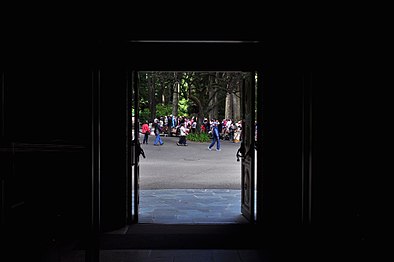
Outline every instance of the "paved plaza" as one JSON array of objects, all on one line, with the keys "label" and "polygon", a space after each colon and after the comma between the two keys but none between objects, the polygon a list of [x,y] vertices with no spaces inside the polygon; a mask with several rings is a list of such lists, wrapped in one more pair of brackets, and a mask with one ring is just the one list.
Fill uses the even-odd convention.
[{"label": "paved plaza", "polygon": [[145,152],[146,158],[140,158],[140,200],[139,223],[179,224],[246,223],[240,211],[241,202],[241,162],[237,161],[236,154],[241,143],[233,143],[229,141],[221,141],[221,151],[209,151],[207,147],[211,143],[188,142],[188,146],[177,146],[178,137],[162,137],[164,144],[160,146],[153,146],[154,136],[150,136],[148,145],[141,145]]}]

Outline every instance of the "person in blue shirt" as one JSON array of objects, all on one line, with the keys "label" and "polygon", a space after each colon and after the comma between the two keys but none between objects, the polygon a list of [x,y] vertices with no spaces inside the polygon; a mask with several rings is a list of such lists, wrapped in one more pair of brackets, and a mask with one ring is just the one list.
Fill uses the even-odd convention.
[{"label": "person in blue shirt", "polygon": [[214,146],[216,142],[216,151],[221,151],[220,144],[220,137],[218,127],[218,123],[215,121],[212,126],[212,141],[208,148],[211,152],[213,146]]},{"label": "person in blue shirt", "polygon": [[162,140],[161,141],[161,137],[160,135],[161,129],[158,119],[155,119],[154,122],[154,132],[156,137],[154,142],[154,146],[162,145],[164,144]]}]

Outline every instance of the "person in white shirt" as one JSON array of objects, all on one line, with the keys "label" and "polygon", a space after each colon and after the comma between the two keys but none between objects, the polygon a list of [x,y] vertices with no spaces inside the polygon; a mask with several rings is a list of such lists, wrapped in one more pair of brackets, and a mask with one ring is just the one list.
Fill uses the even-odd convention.
[{"label": "person in white shirt", "polygon": [[182,122],[179,130],[180,132],[179,137],[179,141],[177,143],[178,146],[182,145],[187,146],[186,138],[187,132],[188,134],[188,130],[189,129],[185,128],[185,124],[183,123]]}]

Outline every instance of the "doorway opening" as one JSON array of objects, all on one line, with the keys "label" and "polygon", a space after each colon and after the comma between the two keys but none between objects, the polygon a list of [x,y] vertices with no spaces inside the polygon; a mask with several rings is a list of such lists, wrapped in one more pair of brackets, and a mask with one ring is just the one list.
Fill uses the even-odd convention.
[{"label": "doorway opening", "polygon": [[[237,71],[139,71],[133,73],[128,98],[129,124],[132,135],[133,146],[138,149],[138,153],[129,155],[134,158],[130,186],[132,194],[130,211],[134,223],[179,224],[239,224],[251,222],[256,219],[256,158],[255,146],[257,117],[256,94],[257,73]],[[217,131],[219,143],[211,144]],[[138,154],[143,151],[144,157]]]}]

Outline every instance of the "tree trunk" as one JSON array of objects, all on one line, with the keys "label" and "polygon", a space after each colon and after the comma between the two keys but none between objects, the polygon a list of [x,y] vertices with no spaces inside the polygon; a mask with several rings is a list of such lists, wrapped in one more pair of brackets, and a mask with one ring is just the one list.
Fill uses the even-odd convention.
[{"label": "tree trunk", "polygon": [[173,86],[174,86],[173,98],[172,105],[173,103],[172,115],[174,116],[178,116],[178,110],[179,98],[180,86],[179,82],[177,78],[177,73],[174,73],[174,75],[175,81]]},{"label": "tree trunk", "polygon": [[200,131],[200,127],[203,121],[204,116],[203,114],[203,110],[201,101],[196,97],[195,96],[190,94],[189,97],[197,106],[198,110],[197,115],[198,115],[197,120],[197,127],[196,127],[198,134]]},{"label": "tree trunk", "polygon": [[241,110],[240,89],[240,84],[238,84],[235,88],[235,92],[233,95],[233,118],[236,122],[237,121],[241,119]]},{"label": "tree trunk", "polygon": [[165,87],[165,83],[162,77],[160,77],[160,84],[162,91],[162,101],[163,105],[168,105],[169,99],[167,91],[167,88]]},{"label": "tree trunk", "polygon": [[226,95],[225,108],[225,118],[233,118],[233,101],[234,103],[233,94],[230,92],[229,91]]},{"label": "tree trunk", "polygon": [[[208,104],[208,108],[211,108],[214,104],[214,93],[215,93],[211,84],[211,83],[210,81],[209,92],[208,90],[209,95],[208,99],[209,103]],[[214,109],[212,109],[212,110],[208,112],[208,117],[210,120],[214,118]]]},{"label": "tree trunk", "polygon": [[150,112],[150,117],[152,121],[156,116],[156,105],[155,92],[155,88],[154,83],[152,80],[152,75],[148,73],[147,75],[148,77],[149,98],[150,102],[149,106]]},{"label": "tree trunk", "polygon": [[219,107],[218,102],[218,93],[216,92],[216,88],[214,89],[215,93],[213,99],[213,104],[214,102],[213,106],[214,106],[212,111],[214,116],[214,118],[218,119],[218,110],[219,112],[218,107]]},{"label": "tree trunk", "polygon": [[209,78],[209,103],[208,107],[211,108],[212,108],[208,115],[209,119],[214,119],[218,118],[218,108],[216,86],[213,85],[213,82],[216,81],[216,77],[215,77],[212,75],[210,75]]}]

